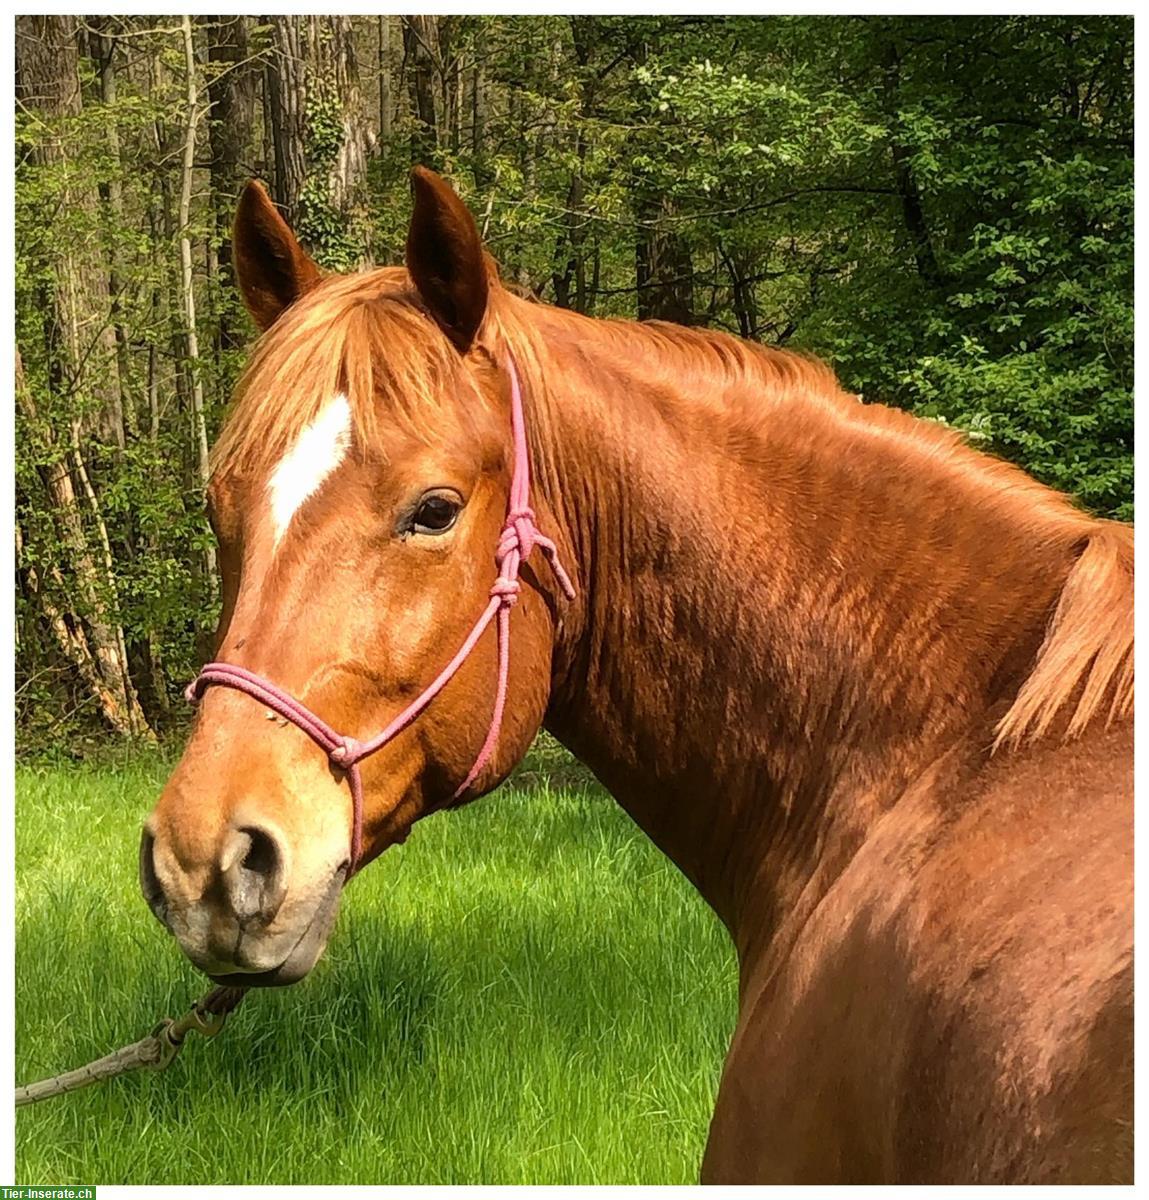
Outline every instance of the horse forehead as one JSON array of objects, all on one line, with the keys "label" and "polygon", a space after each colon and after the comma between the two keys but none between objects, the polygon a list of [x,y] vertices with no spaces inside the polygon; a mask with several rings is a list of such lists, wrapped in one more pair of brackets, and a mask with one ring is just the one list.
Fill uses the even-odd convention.
[{"label": "horse forehead", "polygon": [[274,543],[277,547],[296,514],[308,499],[343,462],[351,445],[352,421],[351,407],[345,394],[339,393],[326,404],[309,424],[300,431],[295,440],[271,473],[267,487],[273,526]]}]

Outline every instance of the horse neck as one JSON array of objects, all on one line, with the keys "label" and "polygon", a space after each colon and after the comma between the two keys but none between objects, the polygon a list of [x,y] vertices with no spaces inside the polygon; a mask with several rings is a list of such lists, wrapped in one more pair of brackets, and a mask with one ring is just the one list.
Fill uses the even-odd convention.
[{"label": "horse neck", "polygon": [[741,950],[768,937],[816,875],[826,883],[863,842],[872,824],[913,780],[962,739],[988,746],[992,721],[1023,680],[1066,567],[1064,547],[1035,550],[1032,535],[1011,513],[977,505],[928,454],[907,464],[895,437],[859,437],[838,400],[791,387],[789,396],[761,397],[766,420],[757,431],[717,415],[723,406],[693,400],[700,383],[685,370],[626,360],[623,341],[593,336],[599,324],[540,315],[550,353],[539,487],[582,578],[581,598],[561,614],[547,727],[589,765],[641,827],[679,866],[728,926]]}]

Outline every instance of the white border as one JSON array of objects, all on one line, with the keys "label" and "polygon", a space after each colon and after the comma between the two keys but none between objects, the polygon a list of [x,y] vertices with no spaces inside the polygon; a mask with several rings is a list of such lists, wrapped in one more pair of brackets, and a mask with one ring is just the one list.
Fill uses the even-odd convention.
[{"label": "white border", "polygon": [[[313,1196],[372,1196],[424,1200],[453,1193],[482,1197],[602,1194],[603,1187],[497,1186],[313,1186],[244,1188],[237,1186],[113,1186],[95,1182],[101,1200],[147,1197],[151,1200],[181,1200],[190,1195],[216,1200],[251,1192]],[[3,974],[0,978],[0,1061],[5,1079],[14,1080],[14,872],[0,872],[0,904]],[[799,9],[803,15],[998,15],[1003,6],[991,3],[913,4],[838,4],[808,1]],[[5,234],[0,259],[6,284],[2,297],[8,335],[3,346],[5,381],[13,380],[14,286],[14,174],[10,165],[0,191]],[[14,862],[14,706],[10,699],[3,707],[3,820],[0,824],[0,852],[7,863]],[[312,5],[284,4],[233,4],[227,15],[262,14],[267,11],[318,11],[365,15],[412,11],[412,6],[354,3],[319,9]],[[571,6],[546,4],[458,4],[447,6],[427,5],[418,12],[504,15],[567,14]],[[1134,15],[1131,5],[1084,7],[1080,4],[1049,3],[1014,7],[1030,15]],[[155,3],[118,3],[114,11],[126,14],[218,13],[217,6],[178,6],[160,1]],[[14,1113],[0,1125],[0,1186],[14,1180]],[[0,59],[7,96],[14,94],[14,15],[0,41]],[[652,15],[650,8],[616,3],[585,3],[573,11],[590,15]],[[1146,370],[1138,353],[1135,370],[1136,400],[1135,450],[1141,450]],[[7,696],[12,697],[14,670],[14,595],[3,609],[3,631],[9,651]],[[815,1187],[800,1189],[802,1195],[890,1193],[886,1187]],[[728,2],[721,7],[725,15],[781,15],[786,9]],[[14,460],[13,413],[11,407],[2,425],[2,453],[11,473]],[[712,1188],[633,1187],[625,1190],[636,1197],[673,1191],[714,1195]],[[72,13],[83,8],[74,4],[45,3],[18,8],[20,12]],[[1135,72],[1135,115],[1137,127],[1142,127],[1145,110],[1143,72]],[[663,3],[657,11],[666,14],[711,12],[705,4]],[[11,475],[2,500],[8,531],[14,527],[14,488]],[[2,146],[5,161],[12,165],[14,148],[12,120],[3,122]],[[954,1192],[953,1188],[906,1187],[898,1190],[901,1197]],[[1144,646],[1145,622],[1142,589],[1138,587],[1136,628],[1139,642]],[[1144,170],[1135,168],[1137,224],[1141,223]],[[977,1188],[979,1197],[1015,1195],[1010,1187]],[[1142,1072],[1137,1072],[1136,1113],[1145,1114]],[[739,1193],[795,1193],[798,1188],[738,1188]],[[1136,928],[1143,927],[1142,887],[1137,889]],[[1028,1188],[1026,1195],[1061,1195],[1064,1189]],[[1135,256],[1137,279],[1142,279],[1145,254],[1138,245]],[[1135,968],[1136,996],[1141,996],[1141,972]],[[14,565],[11,537],[6,539],[9,562]],[[1106,1189],[1106,1195],[1118,1195],[1131,1189]],[[1137,752],[1141,759],[1141,728],[1137,729]],[[1140,776],[1136,788],[1139,803],[1142,789]],[[1135,64],[1139,46],[1135,31]]]}]

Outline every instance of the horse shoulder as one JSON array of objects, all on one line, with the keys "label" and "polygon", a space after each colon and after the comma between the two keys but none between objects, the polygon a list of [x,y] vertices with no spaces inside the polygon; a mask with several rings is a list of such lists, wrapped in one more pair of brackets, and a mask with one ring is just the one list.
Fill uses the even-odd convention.
[{"label": "horse shoulder", "polygon": [[919,879],[905,919],[915,947],[916,1021],[906,1033],[917,1049],[903,1076],[904,1095],[916,1097],[902,1115],[898,1152],[908,1154],[929,1142],[940,1149],[932,1166],[941,1177],[1020,1182],[1110,1182],[1131,1177],[1132,1049],[1132,727],[1120,728],[991,760]]},{"label": "horse shoulder", "polygon": [[937,778],[907,794],[883,820],[803,925],[782,963],[772,962],[763,979],[744,981],[742,1009],[720,1088],[702,1177],[729,1182],[1008,1182],[1131,1178],[1132,729],[1124,727],[1062,745],[996,756],[972,776]]}]

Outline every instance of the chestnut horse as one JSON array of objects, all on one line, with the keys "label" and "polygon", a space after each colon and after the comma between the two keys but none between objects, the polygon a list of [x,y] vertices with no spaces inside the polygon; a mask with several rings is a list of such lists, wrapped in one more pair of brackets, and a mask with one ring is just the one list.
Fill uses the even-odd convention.
[{"label": "chestnut horse", "polygon": [[[1132,528],[1088,516],[1016,468],[973,450],[953,431],[843,393],[829,369],[801,356],[671,324],[596,320],[521,299],[502,287],[466,207],[437,175],[417,169],[405,267],[326,277],[306,255],[261,188],[248,185],[234,225],[234,263],[245,302],[263,332],[216,450],[208,499],[225,585],[217,659],[280,696],[206,685],[193,735],[144,830],[140,877],[149,902],[197,967],[227,983],[288,984],[304,976],[324,949],[347,875],[404,838],[421,815],[488,793],[515,767],[543,723],[591,769],[722,918],[738,951],[740,1010],[717,1097],[701,1178],[716,1182],[1076,1182],[1132,1179]],[[357,752],[430,685],[491,603],[498,612],[436,696],[381,748],[360,761],[356,804],[340,739]],[[517,542],[511,475],[519,469],[511,372],[520,384],[534,523]],[[574,585],[572,600],[537,553],[507,582],[506,554],[527,559],[536,532],[549,536]],[[290,698],[339,733],[330,745],[281,713]]]}]

